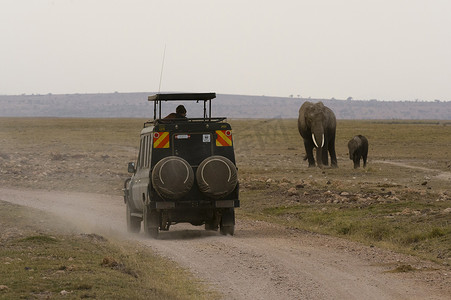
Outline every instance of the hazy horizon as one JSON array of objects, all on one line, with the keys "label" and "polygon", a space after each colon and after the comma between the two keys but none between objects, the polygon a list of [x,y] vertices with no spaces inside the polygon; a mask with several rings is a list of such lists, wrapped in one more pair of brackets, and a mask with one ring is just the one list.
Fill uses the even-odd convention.
[{"label": "hazy horizon", "polygon": [[[58,0],[1,0],[0,5],[0,37],[2,44],[0,51],[0,95],[97,93],[157,91],[172,91],[195,92],[214,91],[219,94],[250,95],[303,98],[342,99],[394,101],[451,101],[451,20],[449,16],[451,2],[441,0],[359,1],[355,0],[283,1],[188,1],[98,0],[88,1]],[[164,50],[165,54],[163,73],[161,78]]]}]

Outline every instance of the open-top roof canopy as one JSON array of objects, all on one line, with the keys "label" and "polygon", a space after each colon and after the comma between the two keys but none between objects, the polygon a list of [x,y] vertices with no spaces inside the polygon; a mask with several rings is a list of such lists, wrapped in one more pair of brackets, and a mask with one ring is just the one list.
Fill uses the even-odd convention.
[{"label": "open-top roof canopy", "polygon": [[205,101],[210,100],[216,98],[216,93],[212,92],[210,93],[179,93],[157,94],[149,96],[148,97],[148,101],[185,101],[189,100],[194,101]]},{"label": "open-top roof canopy", "polygon": [[[198,101],[203,101],[204,110],[204,114],[202,120],[205,121],[212,121],[211,114],[211,100],[216,98],[216,93],[212,92],[207,93],[159,93],[154,95],[148,96],[148,101],[154,102],[154,120],[162,119],[161,112],[161,105],[163,101],[195,101],[200,102]],[[226,118],[215,118],[219,121]],[[192,117],[188,120],[194,120]],[[208,112],[207,109],[207,101],[208,103]]]}]

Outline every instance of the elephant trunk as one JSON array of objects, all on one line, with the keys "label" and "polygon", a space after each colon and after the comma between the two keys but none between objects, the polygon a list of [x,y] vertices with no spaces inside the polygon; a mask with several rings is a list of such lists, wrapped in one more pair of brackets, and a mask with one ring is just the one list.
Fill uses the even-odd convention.
[{"label": "elephant trunk", "polygon": [[312,138],[314,145],[315,143],[316,151],[316,160],[318,167],[322,168],[323,164],[323,158],[322,160],[323,153],[322,153],[325,141],[324,134],[322,127],[316,129],[312,131]]},{"label": "elephant trunk", "polygon": [[317,149],[318,148],[322,148],[324,145],[324,134],[321,135],[321,146],[318,146],[318,144],[316,140],[315,135],[316,134],[312,133],[312,139]]},{"label": "elephant trunk", "polygon": [[322,154],[323,148],[321,147],[317,148],[316,149],[316,157],[317,165],[320,169],[321,168],[323,167]]}]

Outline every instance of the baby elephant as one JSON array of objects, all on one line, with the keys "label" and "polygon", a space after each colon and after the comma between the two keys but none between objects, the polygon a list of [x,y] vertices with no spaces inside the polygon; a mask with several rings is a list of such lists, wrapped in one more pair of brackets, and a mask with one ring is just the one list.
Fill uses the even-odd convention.
[{"label": "baby elephant", "polygon": [[349,155],[351,160],[353,160],[355,169],[360,167],[360,160],[362,157],[363,161],[363,167],[366,167],[368,151],[368,142],[367,138],[361,135],[354,136],[348,143]]}]

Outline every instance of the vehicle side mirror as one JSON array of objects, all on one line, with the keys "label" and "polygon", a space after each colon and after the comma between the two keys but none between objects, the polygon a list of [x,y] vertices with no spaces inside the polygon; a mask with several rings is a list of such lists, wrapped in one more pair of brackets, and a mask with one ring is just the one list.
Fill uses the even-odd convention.
[{"label": "vehicle side mirror", "polygon": [[131,173],[135,173],[136,169],[135,168],[135,163],[133,162],[129,162],[128,165],[128,172]]}]

